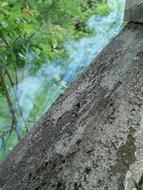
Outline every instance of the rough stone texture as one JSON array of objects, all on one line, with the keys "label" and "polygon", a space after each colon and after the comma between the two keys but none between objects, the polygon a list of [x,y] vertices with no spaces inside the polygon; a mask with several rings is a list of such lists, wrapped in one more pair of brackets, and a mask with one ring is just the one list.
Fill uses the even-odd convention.
[{"label": "rough stone texture", "polygon": [[125,20],[130,21],[128,22],[132,22],[143,23],[143,0],[126,0],[126,7],[125,16]]},{"label": "rough stone texture", "polygon": [[[127,171],[134,175],[132,168],[138,162],[141,169],[142,158],[139,153],[143,149],[140,143],[139,138],[143,128],[143,26],[138,24],[128,24],[123,30],[102,52],[93,62],[71,85],[58,99],[51,108],[35,126],[28,135],[11,153],[6,160],[0,167],[0,187],[4,190],[73,190],[123,190]],[[141,174],[135,175],[131,179],[131,184],[139,181]]]}]

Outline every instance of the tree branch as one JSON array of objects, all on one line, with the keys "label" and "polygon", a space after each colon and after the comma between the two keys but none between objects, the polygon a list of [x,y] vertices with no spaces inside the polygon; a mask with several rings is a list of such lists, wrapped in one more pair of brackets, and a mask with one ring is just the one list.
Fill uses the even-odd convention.
[{"label": "tree branch", "polygon": [[14,106],[12,102],[11,95],[10,97],[9,91],[7,87],[4,74],[3,69],[0,65],[0,78],[5,92],[7,101],[9,108],[10,111],[13,119],[16,132],[18,140],[20,141],[21,139],[20,132],[17,119]]}]

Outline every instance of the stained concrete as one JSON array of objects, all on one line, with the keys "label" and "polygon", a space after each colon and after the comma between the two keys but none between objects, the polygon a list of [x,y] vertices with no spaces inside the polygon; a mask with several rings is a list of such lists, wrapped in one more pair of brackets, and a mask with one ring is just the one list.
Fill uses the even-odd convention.
[{"label": "stained concrete", "polygon": [[125,15],[125,20],[131,22],[143,23],[143,0],[126,0],[126,4]]},{"label": "stained concrete", "polygon": [[[0,168],[0,188],[4,190],[97,190],[120,190],[132,188],[140,181],[143,166],[142,159],[143,149],[141,136],[143,127],[143,25],[137,24],[128,24],[123,30],[102,52],[93,62],[71,85],[57,100],[49,110],[34,127],[28,135],[24,138],[10,154]],[[135,171],[140,169],[138,175]]]}]

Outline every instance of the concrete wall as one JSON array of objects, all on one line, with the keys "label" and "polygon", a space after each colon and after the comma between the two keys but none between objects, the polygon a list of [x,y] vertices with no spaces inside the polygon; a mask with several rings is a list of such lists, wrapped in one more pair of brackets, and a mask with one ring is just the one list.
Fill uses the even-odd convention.
[{"label": "concrete wall", "polygon": [[126,0],[126,5],[125,16],[125,20],[129,21],[130,22],[134,22],[143,23],[143,0]]},{"label": "concrete wall", "polygon": [[123,30],[101,53],[93,62],[71,85],[57,100],[49,110],[40,120],[31,131],[14,149],[9,155],[5,161],[0,167],[0,189],[3,190],[101,190],[105,189],[112,190],[124,190],[124,182],[126,182],[126,190],[132,190],[136,181],[137,185],[143,172],[143,126],[143,47],[143,25],[133,23],[129,23]]}]

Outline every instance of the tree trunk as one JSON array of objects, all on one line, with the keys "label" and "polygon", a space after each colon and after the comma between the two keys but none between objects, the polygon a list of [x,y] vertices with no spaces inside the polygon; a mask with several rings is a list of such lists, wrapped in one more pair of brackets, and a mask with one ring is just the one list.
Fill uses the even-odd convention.
[{"label": "tree trunk", "polygon": [[[18,96],[17,91],[17,86],[15,90],[14,86],[15,88],[15,83],[14,83],[10,74],[8,70],[9,69],[5,69],[5,72],[13,89],[13,93],[18,107],[18,110],[23,121],[26,131],[27,132],[29,132],[28,126],[23,115],[23,112],[20,105]],[[18,79],[15,80],[17,80],[16,85],[18,84]]]},{"label": "tree trunk", "polygon": [[138,183],[142,174],[143,163],[142,160],[143,148],[142,144],[143,126],[143,34],[143,25],[137,24],[128,24],[123,30],[101,53],[93,62],[71,85],[58,99],[48,111],[33,128],[30,132],[9,155],[0,168],[0,187],[4,190],[38,190],[42,189],[49,190],[101,190],[105,189],[114,190],[132,189],[135,185],[138,189]]},{"label": "tree trunk", "polygon": [[16,131],[17,137],[19,141],[21,140],[19,128],[17,119],[15,110],[11,97],[8,89],[7,86],[3,70],[3,69],[0,65],[0,77],[5,93],[6,97],[10,112],[12,116],[13,124]]}]

